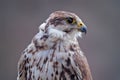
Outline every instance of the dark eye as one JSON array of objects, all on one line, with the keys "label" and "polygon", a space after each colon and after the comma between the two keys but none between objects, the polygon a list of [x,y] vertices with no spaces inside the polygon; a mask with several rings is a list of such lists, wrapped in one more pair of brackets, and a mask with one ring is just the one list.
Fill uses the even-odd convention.
[{"label": "dark eye", "polygon": [[71,17],[67,17],[66,19],[68,23],[73,24],[74,23],[74,19]]}]

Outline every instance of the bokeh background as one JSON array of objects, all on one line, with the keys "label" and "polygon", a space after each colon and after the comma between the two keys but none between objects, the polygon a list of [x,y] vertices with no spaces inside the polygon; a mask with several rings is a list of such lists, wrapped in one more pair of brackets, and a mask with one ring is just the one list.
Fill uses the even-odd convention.
[{"label": "bokeh background", "polygon": [[81,47],[88,59],[94,80],[120,80],[120,0],[0,0],[0,80],[16,80],[17,74],[17,63],[20,57],[21,52],[25,49],[30,42],[32,38],[38,31],[38,26],[48,18],[49,14],[57,10],[61,10],[70,11],[76,13],[84,22],[88,27],[88,32],[86,36],[83,35],[83,39],[79,39],[80,45]]}]

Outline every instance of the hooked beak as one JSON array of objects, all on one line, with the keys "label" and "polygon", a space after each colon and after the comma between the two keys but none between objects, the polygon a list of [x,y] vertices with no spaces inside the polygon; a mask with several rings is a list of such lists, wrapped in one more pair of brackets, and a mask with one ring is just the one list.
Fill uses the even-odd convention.
[{"label": "hooked beak", "polygon": [[81,31],[81,32],[86,34],[87,32],[87,27],[81,22],[77,24],[78,26],[78,30]]},{"label": "hooked beak", "polygon": [[87,32],[87,28],[86,27],[82,27],[81,26],[80,31],[86,34]]}]

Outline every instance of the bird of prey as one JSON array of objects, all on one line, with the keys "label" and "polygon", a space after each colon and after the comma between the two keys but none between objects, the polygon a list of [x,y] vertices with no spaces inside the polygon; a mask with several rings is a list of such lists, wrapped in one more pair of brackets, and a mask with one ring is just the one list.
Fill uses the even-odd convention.
[{"label": "bird of prey", "polygon": [[18,73],[17,80],[92,80],[92,78],[89,66],[87,60],[85,56],[81,50],[78,43],[77,38],[78,37],[80,36],[81,38],[82,33],[86,33],[87,31],[87,29],[85,25],[79,17],[75,14],[70,12],[64,11],[56,11],[52,13],[46,21],[39,26],[39,31],[33,38],[31,42],[27,47],[22,53],[20,59],[18,63]]}]

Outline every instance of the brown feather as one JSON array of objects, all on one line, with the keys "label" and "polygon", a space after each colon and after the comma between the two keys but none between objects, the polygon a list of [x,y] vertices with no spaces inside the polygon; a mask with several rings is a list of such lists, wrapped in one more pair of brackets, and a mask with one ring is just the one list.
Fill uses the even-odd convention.
[{"label": "brown feather", "polygon": [[76,53],[73,55],[73,58],[75,62],[78,66],[81,71],[82,75],[81,73],[82,77],[82,80],[93,80],[92,77],[90,69],[86,58],[84,55],[80,55]]}]

